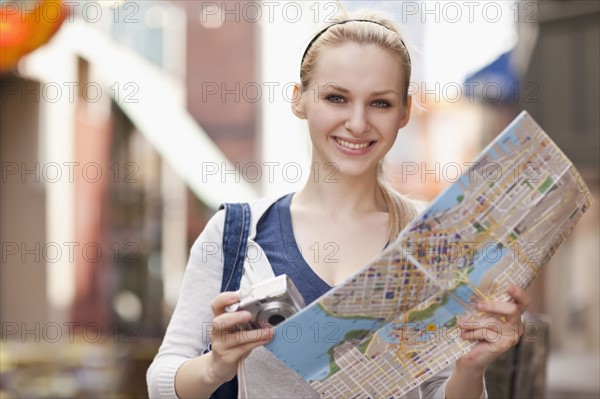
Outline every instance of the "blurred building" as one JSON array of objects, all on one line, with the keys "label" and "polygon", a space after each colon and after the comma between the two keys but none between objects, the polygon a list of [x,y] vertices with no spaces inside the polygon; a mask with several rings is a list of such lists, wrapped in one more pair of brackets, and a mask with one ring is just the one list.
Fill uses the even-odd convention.
[{"label": "blurred building", "polygon": [[[600,197],[600,117],[598,111],[600,107],[600,45],[600,3],[585,1],[563,2],[543,2],[539,3],[539,20],[536,44],[525,75],[522,95],[523,105],[541,125],[546,127],[551,136],[579,170],[596,200]],[[551,354],[548,366],[549,397],[591,397],[600,395],[600,384],[597,378],[600,372],[600,293],[598,289],[600,257],[599,207],[596,203],[548,265],[538,284],[540,292],[536,309],[550,317]]]},{"label": "blurred building", "polygon": [[[2,241],[1,296],[0,318],[3,326],[2,393],[24,397],[146,396],[145,371],[155,353],[178,294],[189,249],[220,201],[250,200],[259,194],[244,179],[233,185],[221,180],[223,169],[232,181],[240,180],[241,173],[234,165],[256,161],[259,103],[239,99],[242,85],[258,80],[258,24],[236,18],[235,8],[223,23],[212,25],[210,19],[221,20],[221,10],[204,10],[201,2],[156,2],[115,3],[77,2],[52,42],[21,60],[16,68],[1,75]],[[21,6],[44,21],[51,9]]]}]

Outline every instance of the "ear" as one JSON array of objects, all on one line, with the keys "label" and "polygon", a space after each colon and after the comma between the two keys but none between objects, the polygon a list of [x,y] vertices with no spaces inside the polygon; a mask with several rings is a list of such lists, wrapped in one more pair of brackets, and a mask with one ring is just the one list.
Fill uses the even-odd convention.
[{"label": "ear", "polygon": [[300,87],[298,83],[294,84],[293,92],[292,101],[291,105],[292,111],[299,119],[306,119],[306,115],[304,109],[304,105],[302,99],[303,98],[302,93]]},{"label": "ear", "polygon": [[407,102],[404,110],[404,114],[400,122],[400,126],[399,127],[400,129],[406,126],[409,121],[412,104],[412,96],[408,94],[407,98]]}]

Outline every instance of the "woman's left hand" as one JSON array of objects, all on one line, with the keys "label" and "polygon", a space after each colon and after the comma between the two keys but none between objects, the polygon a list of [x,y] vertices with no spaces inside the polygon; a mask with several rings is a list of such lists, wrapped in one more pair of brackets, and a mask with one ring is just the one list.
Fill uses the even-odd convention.
[{"label": "woman's left hand", "polygon": [[503,353],[507,351],[519,341],[524,329],[521,316],[528,306],[530,299],[526,291],[512,284],[507,291],[514,301],[508,302],[488,302],[482,301],[477,303],[477,309],[487,314],[480,318],[460,321],[458,326],[461,330],[461,338],[477,342],[474,348],[458,360],[465,369],[483,371],[491,362]]}]

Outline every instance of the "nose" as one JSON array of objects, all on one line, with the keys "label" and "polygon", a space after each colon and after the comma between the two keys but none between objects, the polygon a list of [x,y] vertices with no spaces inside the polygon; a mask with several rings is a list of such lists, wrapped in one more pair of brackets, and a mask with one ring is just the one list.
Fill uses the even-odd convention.
[{"label": "nose", "polygon": [[352,108],[350,113],[345,123],[345,128],[350,131],[354,134],[359,135],[369,131],[370,127],[366,111],[363,107],[357,104],[356,106]]}]

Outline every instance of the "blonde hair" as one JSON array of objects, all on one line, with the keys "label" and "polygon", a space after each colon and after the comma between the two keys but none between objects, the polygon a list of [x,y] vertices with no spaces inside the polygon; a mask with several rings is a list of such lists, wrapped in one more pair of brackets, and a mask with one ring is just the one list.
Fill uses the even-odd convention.
[{"label": "blonde hair", "polygon": [[[390,17],[382,13],[367,11],[359,11],[349,14],[343,10],[336,17],[336,22],[328,26],[317,34],[310,43],[305,51],[300,70],[300,87],[303,92],[309,88],[312,82],[318,60],[318,56],[323,48],[342,44],[348,42],[353,42],[361,44],[373,44],[385,51],[398,57],[405,79],[402,94],[404,105],[407,106],[409,84],[411,72],[410,56],[398,27]],[[389,237],[392,241],[411,220],[415,218],[418,213],[415,203],[397,192],[384,177],[383,160],[378,165],[377,181],[390,215],[390,224]]]}]

